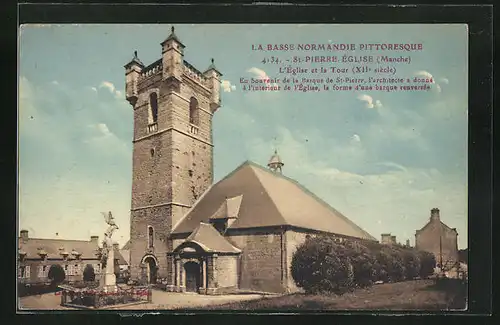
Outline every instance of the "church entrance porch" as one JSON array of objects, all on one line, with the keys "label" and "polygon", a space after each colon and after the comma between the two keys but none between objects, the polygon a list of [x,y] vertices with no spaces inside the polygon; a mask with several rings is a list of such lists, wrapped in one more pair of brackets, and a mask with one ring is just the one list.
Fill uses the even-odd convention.
[{"label": "church entrance porch", "polygon": [[184,264],[184,268],[186,280],[186,291],[189,292],[198,292],[199,288],[203,287],[202,286],[201,279],[202,274],[201,269],[199,263],[195,262],[188,262]]}]

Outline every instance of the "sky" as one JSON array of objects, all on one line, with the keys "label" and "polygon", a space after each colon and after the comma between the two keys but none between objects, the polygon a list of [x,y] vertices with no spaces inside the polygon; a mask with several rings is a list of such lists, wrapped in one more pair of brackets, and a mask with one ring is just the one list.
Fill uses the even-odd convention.
[{"label": "sky", "polygon": [[[222,75],[222,106],[213,117],[214,165],[214,182],[218,181],[248,159],[265,166],[276,148],[284,163],[283,173],[302,184],[378,239],[381,233],[393,233],[402,244],[408,239],[414,244],[415,231],[428,223],[431,208],[440,208],[442,222],[458,231],[459,248],[467,248],[467,29],[465,25],[307,25],[232,25],[228,24],[212,25],[179,24],[175,26],[177,35],[186,46],[184,59],[202,71],[207,70],[212,57]],[[19,229],[28,229],[30,237],[77,239],[88,240],[92,234],[102,237],[106,227],[101,212],[112,211],[119,228],[113,237],[122,245],[128,240],[130,231],[133,117],[132,106],[124,99],[125,65],[131,60],[136,49],[141,61],[148,65],[161,57],[161,43],[170,33],[171,24],[159,25],[23,25],[19,35],[19,100],[18,121]],[[296,43],[423,43],[424,51],[411,54],[412,63],[397,65],[397,76],[433,76],[431,90],[424,92],[244,92],[239,78],[265,78],[277,76],[279,65],[261,62],[270,54],[251,50],[251,44]],[[272,55],[284,57],[283,52]]]}]

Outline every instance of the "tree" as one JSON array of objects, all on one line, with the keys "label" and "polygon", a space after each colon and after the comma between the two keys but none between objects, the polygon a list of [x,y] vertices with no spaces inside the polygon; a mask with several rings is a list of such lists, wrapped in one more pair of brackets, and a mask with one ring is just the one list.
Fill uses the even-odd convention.
[{"label": "tree", "polygon": [[87,264],[83,272],[83,280],[86,281],[95,281],[95,272],[94,268],[91,264]]},{"label": "tree", "polygon": [[408,249],[406,248],[401,250],[403,255],[403,260],[405,268],[406,273],[405,275],[406,279],[414,279],[414,278],[419,276],[420,275],[421,263],[418,252],[412,249]]},{"label": "tree", "polygon": [[346,247],[335,242],[332,237],[324,236],[320,236],[307,240],[298,247],[292,259],[291,271],[293,279],[298,286],[304,289],[306,293],[316,293],[329,292],[341,294],[349,290],[353,287],[353,267]]},{"label": "tree", "polygon": [[48,277],[51,281],[54,286],[63,282],[65,278],[65,272],[61,265],[57,264],[53,264],[55,265],[51,265],[51,266],[48,273]]},{"label": "tree", "polygon": [[420,277],[422,278],[426,278],[433,274],[436,266],[436,259],[434,255],[432,253],[424,251],[419,251],[418,255],[420,260]]},{"label": "tree", "polygon": [[405,268],[402,255],[399,249],[395,247],[388,245],[384,245],[376,256],[381,268],[381,280],[386,281],[392,281],[397,282],[405,279]]}]

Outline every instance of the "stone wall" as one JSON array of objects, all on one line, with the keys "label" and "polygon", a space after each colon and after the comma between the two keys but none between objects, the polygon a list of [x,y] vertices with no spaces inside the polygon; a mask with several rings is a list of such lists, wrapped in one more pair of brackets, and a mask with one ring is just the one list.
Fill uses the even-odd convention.
[{"label": "stone wall", "polygon": [[[160,206],[132,211],[131,216],[130,251],[130,263],[131,277],[135,279],[140,275],[140,264],[146,253],[154,255],[157,259],[159,264],[158,277],[161,278],[169,276],[166,260],[166,254],[169,250],[169,242],[166,235],[170,233],[169,215],[171,214],[170,210],[170,206]],[[154,230],[154,244],[151,250],[148,246],[148,226],[152,226]]]},{"label": "stone wall", "polygon": [[282,272],[283,268],[282,264],[281,233],[277,232],[273,233],[269,233],[241,234],[227,237],[234,243],[234,245],[242,250],[239,269],[239,288],[251,290],[271,292],[284,292],[284,287],[282,284]]},{"label": "stone wall", "polygon": [[238,265],[239,260],[238,256],[228,255],[230,256],[218,256],[216,266],[217,282],[219,288],[236,288],[238,285]]},{"label": "stone wall", "polygon": [[287,230],[285,234],[286,242],[286,256],[287,286],[287,292],[294,292],[301,291],[301,289],[297,287],[293,278],[291,274],[291,266],[293,255],[297,249],[299,245],[305,242],[307,234],[306,232],[300,232],[291,230]]}]

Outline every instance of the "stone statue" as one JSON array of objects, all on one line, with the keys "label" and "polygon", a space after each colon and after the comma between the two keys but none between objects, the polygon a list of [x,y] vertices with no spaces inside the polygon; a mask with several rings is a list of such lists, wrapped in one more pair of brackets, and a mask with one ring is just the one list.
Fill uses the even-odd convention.
[{"label": "stone statue", "polygon": [[109,226],[104,235],[105,235],[103,242],[102,255],[103,274],[101,276],[101,286],[107,291],[116,291],[116,277],[114,273],[114,252],[112,238],[113,232],[120,228],[116,224],[112,215],[111,210],[107,213],[102,213],[105,219],[105,221]]}]

